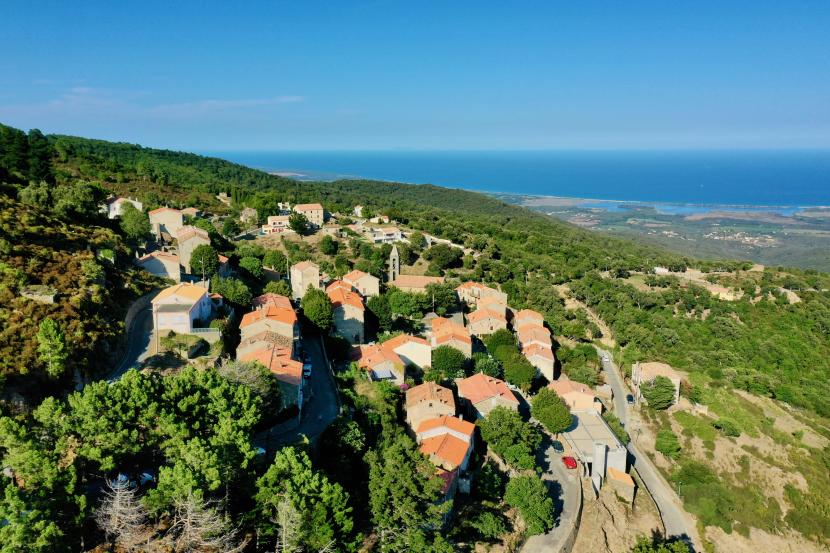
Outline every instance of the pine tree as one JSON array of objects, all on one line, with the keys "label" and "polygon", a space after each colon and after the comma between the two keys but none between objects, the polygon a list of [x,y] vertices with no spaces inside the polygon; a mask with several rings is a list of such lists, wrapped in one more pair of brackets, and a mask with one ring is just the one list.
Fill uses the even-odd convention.
[{"label": "pine tree", "polygon": [[65,371],[68,355],[64,333],[53,319],[49,318],[45,318],[40,324],[37,336],[38,346],[37,351],[41,361],[47,365],[47,372],[51,377],[55,378],[59,376]]}]

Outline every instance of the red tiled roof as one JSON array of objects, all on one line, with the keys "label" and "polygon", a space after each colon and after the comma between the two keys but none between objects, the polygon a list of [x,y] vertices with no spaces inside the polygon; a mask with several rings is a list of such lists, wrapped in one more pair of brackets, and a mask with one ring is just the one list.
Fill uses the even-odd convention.
[{"label": "red tiled roof", "polygon": [[352,291],[351,287],[341,281],[336,281],[327,287],[326,292],[334,308],[347,305],[351,306],[363,311],[364,307],[361,296],[356,292]]},{"label": "red tiled roof", "polygon": [[458,433],[465,435],[471,439],[475,430],[475,425],[454,416],[445,415],[443,416],[434,418],[423,421],[416,430],[417,435],[436,428],[445,427]]},{"label": "red tiled roof", "polygon": [[290,269],[295,269],[303,271],[309,268],[313,268],[319,270],[319,266],[310,261],[304,261],[294,264]]},{"label": "red tiled roof", "polygon": [[398,277],[393,281],[389,283],[389,286],[400,288],[424,288],[430,284],[439,284],[445,282],[443,277],[412,275],[398,275]]},{"label": "red tiled roof", "polygon": [[401,334],[383,343],[382,347],[388,348],[393,350],[408,343],[414,343],[429,347],[429,343],[425,339],[407,334]]},{"label": "red tiled roof", "polygon": [[526,344],[534,341],[541,342],[547,345],[552,345],[552,341],[550,333],[547,328],[537,325],[523,325],[517,333],[519,342],[523,344]]},{"label": "red tiled roof", "polygon": [[475,323],[487,319],[495,319],[506,322],[506,319],[504,315],[500,313],[487,308],[481,308],[474,311],[467,316],[468,323]]},{"label": "red tiled roof", "polygon": [[323,210],[323,207],[320,203],[310,203],[308,204],[296,204],[293,209],[296,211]]},{"label": "red tiled roof", "polygon": [[399,356],[393,351],[376,344],[371,345],[361,345],[353,350],[353,357],[361,368],[368,369],[372,369],[382,363],[387,362],[391,362],[398,367],[403,368],[405,364]]},{"label": "red tiled roof", "polygon": [[454,400],[452,391],[434,382],[427,381],[420,385],[410,388],[406,393],[406,404],[407,408],[424,401],[430,401],[454,406]]},{"label": "red tiled roof", "polygon": [[195,237],[201,238],[210,241],[208,232],[203,229],[190,225],[185,225],[178,230],[176,234],[176,239],[180,242],[188,240]]},{"label": "red tiled roof", "polygon": [[422,441],[419,448],[422,453],[428,456],[434,456],[446,463],[454,468],[460,466],[465,458],[469,447],[469,443],[450,434],[446,433],[439,436],[428,438]]},{"label": "red tiled roof", "polygon": [[369,274],[362,271],[356,270],[352,270],[352,271],[343,276],[342,280],[348,283],[354,283],[364,278],[369,277],[373,279],[378,280],[377,278]]},{"label": "red tiled roof", "polygon": [[570,380],[564,375],[558,379],[551,382],[547,387],[555,392],[560,396],[563,396],[569,393],[576,392],[590,395],[595,398],[595,394],[591,388],[584,384]]},{"label": "red tiled roof", "polygon": [[522,352],[525,357],[540,356],[550,360],[554,360],[554,355],[552,349],[537,343],[533,343],[523,348]]},{"label": "red tiled roof", "polygon": [[262,347],[243,355],[239,360],[247,362],[252,361],[256,361],[262,364],[275,374],[276,378],[281,381],[296,386],[301,385],[302,379],[302,363],[298,361],[291,359],[291,353],[290,349],[280,347],[274,344],[263,344]]},{"label": "red tiled roof", "polygon": [[504,381],[493,377],[488,376],[483,373],[478,373],[474,375],[457,381],[457,388],[460,396],[464,397],[474,404],[486,399],[494,397],[501,397],[511,402],[519,403]]},{"label": "red tiled roof", "polygon": [[297,323],[297,316],[293,309],[279,307],[275,305],[267,305],[267,306],[245,314],[240,321],[240,328],[243,328],[263,319],[268,318],[286,324],[293,325]]},{"label": "red tiled roof", "polygon": [[181,213],[179,210],[173,208],[165,207],[161,207],[156,209],[155,209],[148,212],[148,215],[152,215],[166,211],[169,211]]},{"label": "red tiled roof", "polygon": [[260,307],[269,304],[271,304],[277,307],[287,309],[293,309],[290,299],[283,295],[272,293],[266,293],[252,299],[252,305],[255,307]]}]

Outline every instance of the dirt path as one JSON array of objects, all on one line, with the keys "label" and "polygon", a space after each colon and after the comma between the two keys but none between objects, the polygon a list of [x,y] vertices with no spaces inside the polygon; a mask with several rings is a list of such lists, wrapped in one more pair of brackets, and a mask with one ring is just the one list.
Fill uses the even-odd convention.
[{"label": "dirt path", "polygon": [[590,321],[597,325],[602,333],[602,338],[598,341],[608,348],[614,348],[616,344],[612,331],[606,324],[592,309],[582,302],[573,297],[567,284],[553,285],[557,292],[564,300],[566,309],[573,310],[581,309],[585,311]]}]

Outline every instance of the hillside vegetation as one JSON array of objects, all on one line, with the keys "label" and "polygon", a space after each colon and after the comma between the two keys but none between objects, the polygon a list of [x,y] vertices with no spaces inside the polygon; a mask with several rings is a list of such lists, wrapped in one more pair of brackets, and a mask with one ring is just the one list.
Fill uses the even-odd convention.
[{"label": "hillside vegetation", "polygon": [[[766,268],[758,280],[759,296],[745,294],[740,301],[723,301],[699,287],[671,288],[647,294],[618,279],[601,277],[600,272],[625,277],[629,271],[649,272],[657,265],[679,270],[692,266],[707,272],[730,271],[747,267],[741,262],[699,262],[652,247],[587,231],[474,192],[435,187],[357,180],[328,183],[297,182],[213,158],[65,136],[50,137],[58,153],[58,175],[77,175],[97,179],[116,189],[130,190],[156,203],[160,189],[182,198],[225,192],[238,201],[258,209],[261,218],[275,211],[277,201],[320,201],[331,211],[348,211],[357,203],[385,213],[411,227],[472,247],[483,254],[469,263],[468,276],[500,284],[510,297],[511,305],[539,308],[555,330],[566,328],[574,337],[584,338],[586,329],[565,310],[550,285],[568,282],[577,295],[598,311],[611,326],[626,351],[626,359],[662,360],[689,372],[706,372],[720,385],[733,386],[830,415],[830,378],[827,371],[830,349],[830,277],[815,271]],[[789,304],[781,288],[797,290],[802,302]]]}]

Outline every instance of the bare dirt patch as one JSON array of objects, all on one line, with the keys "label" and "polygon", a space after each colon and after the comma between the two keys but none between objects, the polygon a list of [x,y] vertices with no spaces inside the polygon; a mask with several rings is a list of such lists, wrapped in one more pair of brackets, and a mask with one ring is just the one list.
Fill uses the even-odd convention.
[{"label": "bare dirt patch", "polygon": [[720,527],[707,527],[705,537],[714,544],[717,552],[732,553],[755,553],[766,552],[789,553],[826,553],[827,550],[795,533],[789,533],[781,535],[771,534],[756,528],[750,528],[749,537],[745,537],[736,532],[727,535]]},{"label": "bare dirt patch", "polygon": [[789,411],[789,407],[777,403],[770,399],[752,395],[742,390],[736,390],[735,393],[751,403],[761,408],[764,412],[764,416],[769,418],[774,419],[774,428],[783,432],[790,434],[798,432],[803,432],[802,443],[810,447],[821,449],[827,446],[830,440],[813,431],[811,427],[795,418]]},{"label": "bare dirt patch", "polygon": [[585,500],[581,517],[579,532],[571,553],[593,553],[630,551],[639,535],[651,536],[653,531],[664,532],[661,520],[653,502],[644,488],[639,488],[632,508],[618,498],[610,485],[604,487],[597,499],[593,500],[593,492],[590,485],[583,479],[583,489]]}]

